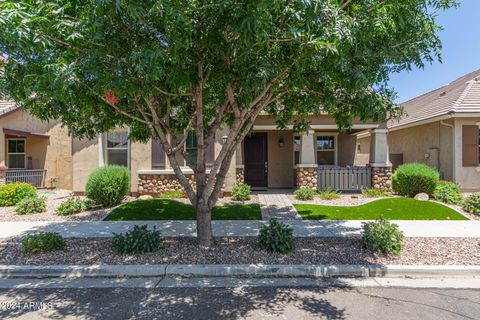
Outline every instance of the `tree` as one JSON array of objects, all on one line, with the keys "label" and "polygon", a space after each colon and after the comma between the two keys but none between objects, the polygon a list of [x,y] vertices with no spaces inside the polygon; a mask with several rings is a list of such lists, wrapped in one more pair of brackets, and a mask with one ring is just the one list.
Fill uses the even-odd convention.
[{"label": "tree", "polygon": [[[77,136],[90,138],[117,126],[131,127],[130,139],[144,141],[153,138],[158,139],[163,147],[178,179],[196,211],[198,238],[200,245],[208,245],[212,239],[211,212],[221,190],[229,164],[238,145],[251,129],[259,112],[266,112],[276,117],[279,128],[293,122],[297,131],[308,128],[307,115],[325,113],[332,115],[341,129],[348,129],[353,118],[381,120],[398,115],[401,110],[393,104],[394,92],[385,85],[390,73],[422,65],[440,57],[441,44],[436,34],[440,29],[435,20],[437,12],[456,5],[454,0],[320,0],[314,1],[262,0],[249,1],[229,0],[165,0],[100,0],[14,1],[5,0],[0,3],[0,54],[7,58],[1,65],[0,87],[3,92],[41,119],[60,119]],[[192,188],[176,160],[184,156],[183,146],[189,131],[195,132],[198,152],[194,169],[196,188]],[[227,136],[209,174],[205,165],[206,151],[216,131],[227,127]]]}]

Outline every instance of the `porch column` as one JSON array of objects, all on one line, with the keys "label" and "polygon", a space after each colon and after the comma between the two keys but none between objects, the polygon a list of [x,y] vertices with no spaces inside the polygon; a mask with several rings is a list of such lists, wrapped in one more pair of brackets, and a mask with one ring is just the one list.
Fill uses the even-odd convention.
[{"label": "porch column", "polygon": [[391,164],[389,160],[389,156],[388,141],[387,136],[388,130],[385,128],[378,128],[371,131],[370,150],[370,159],[372,187],[377,189],[390,190],[391,188]]},{"label": "porch column", "polygon": [[243,150],[243,142],[241,142],[238,146],[236,150],[235,159],[236,157],[236,184],[239,184],[244,183],[244,169]]},{"label": "porch column", "polygon": [[315,159],[315,136],[313,130],[309,130],[301,135],[301,141],[299,163],[297,166],[296,175],[296,181],[297,187],[305,187],[317,190],[317,174],[318,166]]}]

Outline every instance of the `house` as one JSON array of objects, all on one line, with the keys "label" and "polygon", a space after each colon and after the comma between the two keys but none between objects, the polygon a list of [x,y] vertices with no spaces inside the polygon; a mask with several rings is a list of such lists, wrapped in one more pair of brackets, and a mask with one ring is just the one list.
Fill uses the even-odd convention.
[{"label": "house", "polygon": [[[465,190],[480,190],[480,133],[480,69],[460,77],[449,84],[419,96],[403,103],[406,115],[396,120],[387,122],[388,134],[389,158],[394,168],[402,163],[415,162],[424,163],[439,170],[441,178],[457,182]],[[368,132],[358,136],[359,145],[358,146],[359,152],[365,154],[370,138]]]},{"label": "house", "polygon": [[[225,188],[227,192],[237,183],[244,182],[257,189],[306,187],[315,188],[328,187],[345,190],[357,190],[362,187],[390,188],[390,165],[388,161],[387,132],[385,125],[355,121],[349,132],[340,132],[332,117],[324,115],[310,117],[311,128],[308,132],[296,133],[291,125],[284,130],[278,130],[274,119],[267,115],[260,115],[255,122],[252,134],[248,135],[237,149],[226,178]],[[162,149],[156,141],[145,143],[128,141],[128,129],[115,129],[92,140],[80,139],[70,136],[68,130],[57,121],[45,122],[35,118],[11,102],[2,101],[0,112],[0,140],[5,152],[0,154],[0,165],[5,166],[3,182],[25,181],[33,183],[40,187],[52,187],[57,185],[62,188],[70,189],[77,193],[83,193],[89,174],[96,168],[110,164],[117,164],[127,166],[131,173],[131,194],[156,194],[163,191],[181,189]],[[357,133],[367,131],[371,133],[368,161],[356,166],[357,150]],[[220,151],[224,132],[218,131],[215,140],[208,148],[207,164],[212,163],[216,154]],[[187,138],[185,147],[187,154],[194,155],[196,151],[194,135]],[[193,172],[187,165],[193,158],[188,157],[182,169],[193,182]]]}]

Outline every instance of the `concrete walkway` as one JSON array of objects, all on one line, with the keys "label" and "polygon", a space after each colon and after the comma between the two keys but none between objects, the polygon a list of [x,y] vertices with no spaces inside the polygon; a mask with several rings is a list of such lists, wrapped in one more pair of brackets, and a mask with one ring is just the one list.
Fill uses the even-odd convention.
[{"label": "concrete walkway", "polygon": [[[0,238],[7,238],[21,236],[35,232],[57,232],[66,237],[111,237],[113,233],[121,233],[129,230],[136,224],[140,225],[147,224],[151,227],[156,226],[164,237],[192,237],[196,235],[196,221],[94,221],[92,222],[0,222]],[[401,221],[394,221],[404,233],[406,237],[437,237],[480,238],[480,221],[421,221],[405,220]],[[356,236],[360,235],[362,221],[357,220],[341,221],[287,220],[283,222],[293,227],[295,236],[302,237],[335,237]],[[255,221],[212,221],[215,236],[229,236],[233,237],[248,236],[257,236],[260,228],[267,221]]]},{"label": "concrete walkway", "polygon": [[300,216],[285,193],[258,193],[258,197],[261,208],[261,211],[263,220],[268,220],[274,218],[284,220],[301,220]]}]

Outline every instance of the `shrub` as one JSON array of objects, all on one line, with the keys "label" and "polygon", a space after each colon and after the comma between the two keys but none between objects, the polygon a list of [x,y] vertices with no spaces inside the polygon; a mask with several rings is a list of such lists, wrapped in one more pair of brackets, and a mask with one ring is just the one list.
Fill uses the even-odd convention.
[{"label": "shrub", "polygon": [[186,192],[177,190],[173,190],[171,191],[167,191],[163,192],[158,195],[159,198],[183,198],[185,197],[185,193]]},{"label": "shrub", "polygon": [[89,177],[86,186],[86,196],[97,204],[103,206],[113,206],[121,202],[121,201],[126,195],[129,189],[130,183],[130,175],[126,167],[113,165],[111,166],[101,167],[92,172]]},{"label": "shrub", "polygon": [[156,230],[156,227],[152,230],[148,230],[146,225],[141,226],[135,225],[132,230],[127,232],[124,234],[114,234],[113,238],[110,241],[110,246],[112,250],[118,253],[123,255],[130,254],[134,254],[136,255],[144,253],[153,252],[159,249],[161,244],[160,236],[160,232]]},{"label": "shrub", "polygon": [[372,198],[385,197],[386,197],[390,194],[386,191],[378,188],[363,188],[362,186],[361,191],[361,192],[364,197]]},{"label": "shrub", "polygon": [[231,195],[232,200],[239,201],[246,201],[250,199],[251,189],[251,188],[248,184],[240,183],[242,184],[238,184],[233,187],[231,192],[232,196]]},{"label": "shrub", "polygon": [[301,187],[294,192],[295,197],[300,200],[313,200],[315,196],[315,191],[307,187]]},{"label": "shrub", "polygon": [[462,204],[462,208],[466,211],[473,214],[480,215],[480,193],[473,193],[463,199]]},{"label": "shrub", "polygon": [[292,251],[294,247],[293,229],[281,222],[279,222],[275,219],[271,218],[269,222],[269,225],[265,225],[261,228],[259,236],[259,243],[261,248],[269,252],[275,253],[279,253],[283,254]]},{"label": "shrub", "polygon": [[398,225],[391,223],[381,218],[374,222],[363,223],[362,226],[363,231],[362,236],[362,243],[364,247],[377,253],[400,255],[403,245],[404,234],[398,229]]},{"label": "shrub", "polygon": [[332,200],[340,198],[340,192],[337,191],[330,188],[326,188],[318,192],[320,199],[325,200]]},{"label": "shrub", "polygon": [[65,240],[56,232],[44,232],[36,234],[26,236],[21,240],[22,249],[25,254],[33,254],[47,252],[57,250],[61,250],[65,248],[66,244]]},{"label": "shrub", "polygon": [[28,197],[21,200],[16,204],[15,211],[16,213],[21,215],[38,213],[45,212],[46,210],[46,197],[42,197],[35,196],[31,197]]},{"label": "shrub", "polygon": [[461,202],[462,197],[460,193],[460,187],[455,183],[447,181],[440,181],[437,185],[433,193],[433,197],[437,200],[445,203],[452,204],[457,204]]},{"label": "shrub", "polygon": [[21,200],[28,197],[32,197],[36,196],[36,191],[35,187],[30,184],[24,183],[20,183],[8,184],[0,186],[0,206],[12,206],[17,204]]},{"label": "shrub", "polygon": [[412,197],[419,193],[425,193],[429,195],[432,195],[439,181],[439,175],[438,171],[424,164],[416,163],[410,163],[401,165],[397,168],[392,176],[392,185],[394,190],[401,195]]},{"label": "shrub", "polygon": [[78,198],[71,198],[61,203],[59,207],[56,209],[55,213],[58,215],[64,216],[76,214],[90,209],[91,208],[93,204],[91,200],[85,200]]}]

